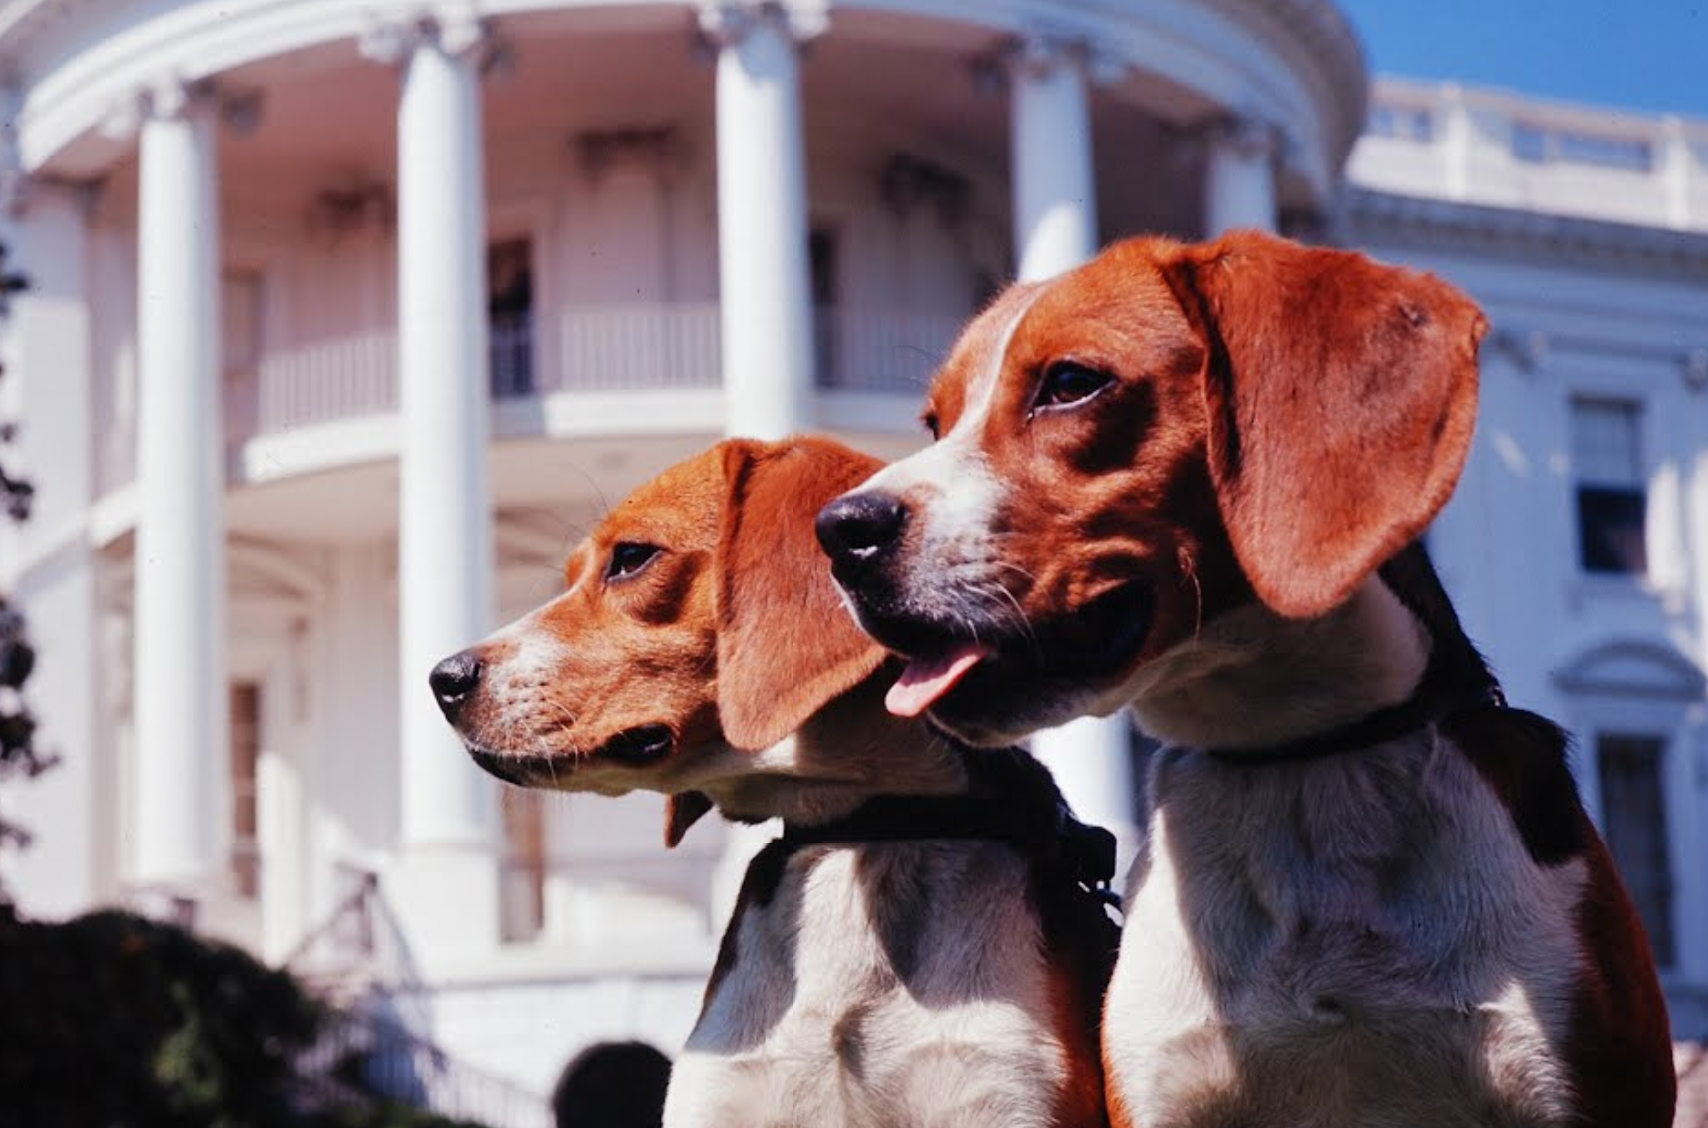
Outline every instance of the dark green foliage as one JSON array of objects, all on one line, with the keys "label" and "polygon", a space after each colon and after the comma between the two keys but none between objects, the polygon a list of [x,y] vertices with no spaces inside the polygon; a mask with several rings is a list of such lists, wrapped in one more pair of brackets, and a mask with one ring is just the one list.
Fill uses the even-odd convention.
[{"label": "dark green foliage", "polygon": [[404,1106],[374,1100],[316,1110],[307,1098],[315,1088],[297,1075],[296,1058],[312,1041],[328,1013],[285,972],[268,968],[237,948],[204,940],[184,930],[126,913],[105,911],[57,924],[23,921],[0,909],[0,1109],[7,1124],[102,1128],[454,1128],[453,1122]]}]

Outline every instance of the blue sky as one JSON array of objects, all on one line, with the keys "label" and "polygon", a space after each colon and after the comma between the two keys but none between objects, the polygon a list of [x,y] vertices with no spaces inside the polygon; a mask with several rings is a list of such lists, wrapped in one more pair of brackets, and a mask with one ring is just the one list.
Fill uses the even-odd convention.
[{"label": "blue sky", "polygon": [[1375,72],[1418,78],[1453,79],[1571,101],[1658,113],[1675,112],[1708,119],[1708,0],[1336,0],[1358,29]]}]

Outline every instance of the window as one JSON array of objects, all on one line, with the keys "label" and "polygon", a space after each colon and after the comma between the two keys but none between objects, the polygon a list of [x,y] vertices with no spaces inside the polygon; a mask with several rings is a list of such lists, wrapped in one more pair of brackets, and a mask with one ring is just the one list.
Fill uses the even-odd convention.
[{"label": "window", "polygon": [[257,769],[261,737],[261,690],[255,683],[234,683],[230,689],[230,772],[232,825],[229,867],[237,896],[253,900],[259,893],[260,852],[258,846]]},{"label": "window", "polygon": [[840,326],[837,305],[838,300],[839,246],[836,232],[829,227],[815,226],[808,233],[808,259],[810,294],[814,313],[814,361],[816,372],[816,382],[822,386],[834,386],[839,382]]},{"label": "window", "polygon": [[1586,573],[1643,575],[1647,568],[1645,537],[1646,495],[1640,445],[1641,405],[1634,401],[1607,399],[1577,398],[1571,404],[1571,451],[1576,483],[1580,562]]},{"label": "window", "polygon": [[1674,944],[1672,898],[1673,882],[1670,862],[1667,814],[1662,785],[1665,741],[1661,735],[1605,732],[1596,734],[1596,746],[1603,826],[1608,846],[1637,907],[1658,963],[1664,967],[1674,964]]},{"label": "window", "polygon": [[257,429],[258,397],[257,373],[261,362],[263,339],[263,282],[260,273],[252,271],[228,270],[222,274],[221,295],[221,341],[227,439],[232,440],[248,437]]},{"label": "window", "polygon": [[534,391],[532,314],[533,298],[531,243],[525,237],[496,242],[488,247],[489,362],[492,393],[496,399],[531,395]]},{"label": "window", "polygon": [[1434,120],[1430,109],[1392,105],[1376,105],[1371,108],[1367,130],[1375,136],[1425,144],[1434,140]]},{"label": "window", "polygon": [[1654,164],[1653,150],[1649,142],[1641,138],[1622,137],[1562,130],[1557,136],[1557,155],[1562,161],[1637,172],[1649,172]]},{"label": "window", "polygon": [[1635,172],[1648,172],[1655,166],[1654,149],[1646,138],[1551,127],[1537,123],[1519,120],[1512,123],[1510,135],[1510,150],[1516,159],[1529,163],[1562,162]]},{"label": "window", "polygon": [[1511,151],[1518,160],[1533,163],[1542,163],[1548,159],[1548,134],[1543,127],[1523,121],[1515,121],[1511,128]]},{"label": "window", "polygon": [[262,343],[262,277],[257,271],[228,270],[223,273],[221,285],[222,351],[222,368],[225,375],[253,374],[259,363]]}]

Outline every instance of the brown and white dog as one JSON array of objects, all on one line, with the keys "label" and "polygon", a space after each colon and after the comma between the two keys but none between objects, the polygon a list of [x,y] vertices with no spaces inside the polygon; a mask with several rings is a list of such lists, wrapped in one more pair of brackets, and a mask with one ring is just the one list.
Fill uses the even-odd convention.
[{"label": "brown and white dog", "polygon": [[1464,295],[1436,278],[1251,232],[1203,245],[1135,239],[1050,282],[1012,287],[969,327],[934,383],[924,417],[938,442],[882,471],[820,514],[819,537],[864,628],[910,661],[888,703],[972,744],[1004,744],[1077,716],[1133,709],[1141,726],[1168,744],[1152,763],[1143,850],[1130,879],[1125,938],[1105,1010],[1104,1047],[1113,1122],[1145,1126],[1542,1125],[1660,1128],[1671,1123],[1674,1087],[1665,1009],[1644,935],[1607,852],[1580,806],[1558,728],[1502,703],[1496,683],[1465,636],[1416,539],[1449,497],[1472,439],[1482,315]]},{"label": "brown and white dog", "polygon": [[1074,822],[1045,770],[1019,750],[973,753],[883,709],[886,655],[850,621],[814,542],[813,520],[820,507],[882,464],[824,439],[726,442],[641,486],[606,518],[566,564],[564,595],[434,669],[432,689],[479,764],[516,785],[617,794],[639,788],[672,795],[665,837],[670,845],[710,806],[739,821],[782,817],[785,832],[751,863],[694,1031],[672,1073],[665,1122],[672,1126],[1013,1126],[1017,1128],[1093,1128],[1107,1124],[1098,1040],[1099,1009],[1118,940],[1094,887],[1113,872],[1113,838]]}]

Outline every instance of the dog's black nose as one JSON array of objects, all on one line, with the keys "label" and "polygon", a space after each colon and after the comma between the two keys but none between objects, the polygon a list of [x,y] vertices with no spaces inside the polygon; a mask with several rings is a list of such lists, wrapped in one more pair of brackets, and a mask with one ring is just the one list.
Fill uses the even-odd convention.
[{"label": "dog's black nose", "polygon": [[837,565],[855,565],[869,562],[882,555],[896,544],[907,522],[908,510],[898,498],[881,492],[861,492],[840,497],[830,502],[819,512],[815,524],[816,535],[823,549]]},{"label": "dog's black nose", "polygon": [[464,650],[445,659],[434,667],[429,678],[430,686],[441,709],[449,719],[454,721],[458,712],[478,686],[483,670],[482,662],[472,651]]}]

